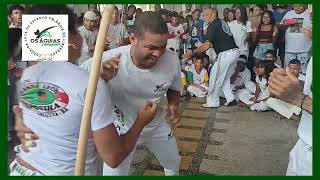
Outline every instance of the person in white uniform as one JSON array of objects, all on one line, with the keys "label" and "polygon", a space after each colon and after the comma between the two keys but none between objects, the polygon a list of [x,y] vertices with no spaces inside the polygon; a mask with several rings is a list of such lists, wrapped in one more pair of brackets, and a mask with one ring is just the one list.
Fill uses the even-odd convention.
[{"label": "person in white uniform", "polygon": [[[176,140],[169,125],[165,119],[177,126],[180,119],[179,110],[181,83],[181,72],[179,59],[172,51],[166,50],[168,27],[160,15],[154,12],[144,12],[139,15],[135,21],[130,38],[131,45],[121,47],[104,52],[103,57],[102,77],[107,81],[110,86],[112,103],[115,105],[118,119],[116,122],[120,134],[125,133],[134,123],[138,108],[143,101],[150,100],[158,102],[162,100],[166,94],[168,104],[167,109],[161,107],[154,119],[149,125],[145,127],[139,138],[139,142],[143,143],[150,151],[154,153],[163,167],[166,175],[179,175],[180,158],[177,147]],[[103,175],[128,175],[135,150],[133,150],[129,156],[116,168],[112,168],[104,163]],[[87,70],[90,70],[92,59],[83,63],[81,67]]]},{"label": "person in white uniform", "polygon": [[226,105],[235,100],[235,98],[232,92],[230,81],[230,78],[234,72],[236,65],[236,61],[239,56],[239,51],[237,46],[234,40],[230,29],[228,25],[225,21],[218,19],[216,10],[210,7],[204,10],[204,14],[205,22],[209,24],[206,35],[208,40],[199,47],[193,51],[189,50],[184,54],[184,58],[189,58],[196,54],[202,53],[211,47],[213,47],[215,51],[218,56],[216,61],[211,69],[209,81],[209,88],[207,98],[207,103],[203,104],[203,107],[212,107],[216,108],[220,106],[219,94],[222,88],[224,95],[227,99]]},{"label": "person in white uniform", "polygon": [[[20,151],[19,155],[10,165],[10,175],[13,176],[74,175],[77,150],[82,112],[84,107],[85,97],[88,85],[89,73],[75,65],[77,59],[80,55],[81,47],[81,38],[73,26],[73,30],[69,28],[69,43],[73,44],[78,47],[69,46],[69,62],[40,62],[25,69],[21,78],[18,89],[19,95],[19,102],[21,109],[15,106],[15,111],[20,123],[25,123],[39,138],[35,140],[36,146]],[[85,165],[85,175],[96,175],[96,169],[97,150],[103,161],[112,167],[118,166],[130,153],[134,147],[142,130],[155,116],[157,112],[157,106],[154,102],[140,103],[143,105],[137,111],[136,121],[130,130],[122,136],[118,135],[116,128],[113,123],[115,119],[111,102],[109,91],[105,82],[99,78],[92,114],[90,133],[87,146],[87,153]],[[36,5],[29,10],[29,14],[68,14],[71,19],[74,13],[64,6],[52,6]],[[28,139],[36,136],[29,134],[23,134]],[[30,144],[30,141],[23,143],[24,145]],[[75,79],[80,79],[80,81],[75,81]],[[22,132],[18,130],[18,134]]]},{"label": "person in white uniform", "polygon": [[[310,59],[307,67],[305,84],[304,85],[303,91],[301,91],[300,81],[288,70],[280,69],[275,69],[271,74],[269,82],[269,88],[270,94],[284,101],[295,105],[303,109],[302,115],[297,132],[299,137],[299,139],[290,153],[289,162],[286,175],[291,176],[312,176],[312,153],[313,155],[312,146],[312,81],[312,59]],[[308,8],[311,22],[312,20],[312,7],[311,4]]]}]

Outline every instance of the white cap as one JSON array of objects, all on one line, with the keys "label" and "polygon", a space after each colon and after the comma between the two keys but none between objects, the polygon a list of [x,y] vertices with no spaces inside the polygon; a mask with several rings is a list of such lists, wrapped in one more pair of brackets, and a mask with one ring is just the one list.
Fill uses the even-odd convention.
[{"label": "white cap", "polygon": [[92,11],[88,11],[84,14],[84,18],[91,20],[97,20],[99,18],[96,14],[96,13]]},{"label": "white cap", "polygon": [[243,58],[238,58],[238,60],[237,61],[245,63],[247,62],[247,60]]}]

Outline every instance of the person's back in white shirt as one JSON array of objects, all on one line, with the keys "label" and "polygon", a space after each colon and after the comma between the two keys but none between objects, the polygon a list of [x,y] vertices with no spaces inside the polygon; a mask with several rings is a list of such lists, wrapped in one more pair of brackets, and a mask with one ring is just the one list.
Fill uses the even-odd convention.
[{"label": "person's back in white shirt", "polygon": [[[29,149],[28,153],[21,151],[20,158],[45,175],[74,175],[75,164],[80,125],[89,75],[86,71],[68,62],[41,62],[26,69],[21,78],[21,83],[19,86],[19,92],[20,106],[23,111],[23,117],[25,125],[31,129],[40,138],[36,141],[37,146]],[[115,119],[113,115],[110,97],[105,82],[100,79],[98,83],[95,101],[93,108],[91,123],[91,130],[94,131],[101,129],[112,123]],[[93,139],[90,137],[88,143],[87,150],[86,171],[86,175],[96,175],[96,152]]]}]

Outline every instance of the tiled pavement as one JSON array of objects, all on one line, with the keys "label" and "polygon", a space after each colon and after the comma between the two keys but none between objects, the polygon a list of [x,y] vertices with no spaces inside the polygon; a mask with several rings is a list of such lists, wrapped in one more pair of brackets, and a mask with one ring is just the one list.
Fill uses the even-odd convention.
[{"label": "tiled pavement", "polygon": [[[217,109],[206,109],[201,106],[205,100],[200,98],[193,98],[184,100],[182,108],[182,126],[175,130],[180,156],[181,154],[180,175],[285,175],[288,159],[288,153],[297,140],[296,127],[294,122],[287,120],[279,120],[274,117],[274,112],[264,112],[260,113],[251,111],[242,107],[234,106],[228,107],[222,106]],[[145,148],[139,145],[137,153],[135,153],[130,175],[135,175],[160,176],[164,175],[163,169],[156,158]]]}]

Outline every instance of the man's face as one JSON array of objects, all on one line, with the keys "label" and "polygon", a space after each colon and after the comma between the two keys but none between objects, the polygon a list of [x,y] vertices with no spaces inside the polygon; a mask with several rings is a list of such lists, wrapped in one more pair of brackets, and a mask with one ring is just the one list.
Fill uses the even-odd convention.
[{"label": "man's face", "polygon": [[186,4],[185,7],[187,11],[191,11],[192,5],[193,4]]},{"label": "man's face", "polygon": [[94,26],[95,28],[96,22],[96,21],[84,18],[83,20],[83,24],[86,29],[88,30],[92,30],[93,28]]},{"label": "man's face", "polygon": [[294,73],[294,76],[298,78],[299,77],[300,69],[300,65],[298,64],[289,64],[288,66],[289,70],[293,75]]},{"label": "man's face", "polygon": [[118,10],[114,9],[113,12],[112,16],[112,20],[113,22],[117,22],[118,20],[119,13]]},{"label": "man's face", "polygon": [[156,65],[156,64],[160,57],[164,54],[166,50],[167,40],[167,34],[158,34],[147,32],[146,32],[141,36],[143,37],[136,37],[133,33],[130,39],[130,41],[134,48],[134,55],[139,64],[145,68],[145,69],[149,69]]},{"label": "man's face", "polygon": [[91,11],[96,12],[97,10],[97,5],[93,4],[90,4],[88,8],[88,11]]},{"label": "man's face", "polygon": [[208,9],[204,10],[203,16],[204,14],[204,19],[207,24],[212,22],[214,19],[214,13],[211,9]]},{"label": "man's face", "polygon": [[133,16],[136,12],[136,8],[132,7],[133,8],[128,9],[128,15],[129,17],[133,17]]},{"label": "man's face", "polygon": [[13,10],[11,15],[10,16],[14,23],[18,23],[21,24],[22,22],[22,11],[18,9],[14,9],[16,10]]},{"label": "man's face", "polygon": [[299,14],[303,13],[306,9],[306,6],[302,4],[294,4],[293,6],[295,13]]},{"label": "man's face", "polygon": [[192,15],[194,21],[195,19],[195,21],[199,20],[200,16],[200,12],[199,11],[195,11]]}]

